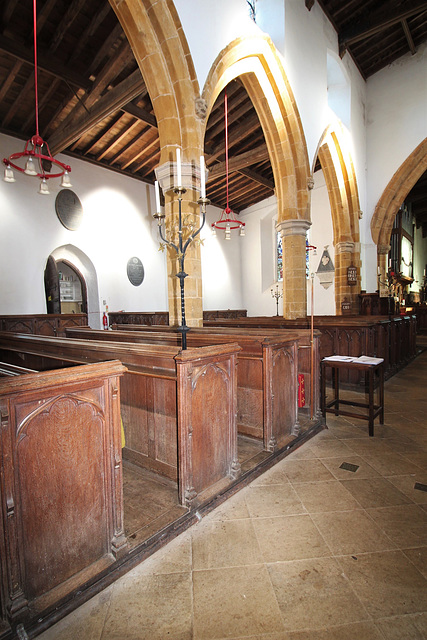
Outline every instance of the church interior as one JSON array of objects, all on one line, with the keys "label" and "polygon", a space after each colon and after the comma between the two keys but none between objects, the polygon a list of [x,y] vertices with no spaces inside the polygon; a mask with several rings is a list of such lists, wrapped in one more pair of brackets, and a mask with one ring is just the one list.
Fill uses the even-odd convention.
[{"label": "church interior", "polygon": [[24,4],[5,0],[0,19],[0,145],[4,176],[0,183],[0,492],[0,639],[128,638],[310,640],[427,639],[427,429],[425,421],[427,317],[427,2],[423,0],[146,0],[33,0]]}]

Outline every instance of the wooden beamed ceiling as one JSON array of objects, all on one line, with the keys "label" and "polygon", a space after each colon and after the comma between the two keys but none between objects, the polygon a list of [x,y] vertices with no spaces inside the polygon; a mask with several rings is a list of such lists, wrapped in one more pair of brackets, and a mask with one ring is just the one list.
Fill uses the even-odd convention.
[{"label": "wooden beamed ceiling", "polygon": [[[124,33],[107,0],[38,0],[37,12],[39,121],[40,133],[49,144],[53,155],[61,152],[148,183],[153,183],[160,156],[157,122],[147,89]],[[410,0],[317,0],[337,29],[341,51],[351,54],[363,76],[368,77],[401,55],[415,51],[426,39],[427,1]],[[0,131],[25,140],[35,134],[34,69],[32,3],[15,0],[3,0],[0,16]],[[228,104],[229,170],[229,205],[236,213],[274,194],[274,179],[266,144],[257,114],[242,84],[235,79],[227,87]],[[210,114],[207,124],[205,140],[206,163],[209,170],[207,193],[213,204],[221,208],[226,207],[224,96],[221,92]],[[306,0],[306,9],[311,10],[316,0]]]}]

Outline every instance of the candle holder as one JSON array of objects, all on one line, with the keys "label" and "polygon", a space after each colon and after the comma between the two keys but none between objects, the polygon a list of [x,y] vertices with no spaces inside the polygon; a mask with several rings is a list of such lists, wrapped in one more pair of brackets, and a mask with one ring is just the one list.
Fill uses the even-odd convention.
[{"label": "candle holder", "polygon": [[394,280],[395,274],[390,267],[388,271],[385,275],[387,279],[386,281],[381,280],[381,275],[382,274],[378,273],[378,289],[380,289],[380,285],[387,288],[388,294],[388,314],[391,318],[391,309],[392,307],[391,302],[393,295],[393,291],[395,284]]},{"label": "candle holder", "polygon": [[280,285],[276,284],[276,289],[271,288],[271,293],[272,297],[276,299],[276,316],[279,316],[279,299],[283,297],[283,292],[279,291],[279,286]]},{"label": "candle holder", "polygon": [[[181,326],[177,329],[181,334],[181,345],[183,350],[187,350],[187,342],[186,338],[187,334],[190,329],[186,324],[185,311],[185,298],[184,283],[185,279],[188,275],[185,271],[184,264],[186,252],[189,246],[197,237],[200,233],[205,223],[206,215],[206,207],[211,201],[202,195],[199,199],[198,203],[200,207],[200,213],[202,217],[202,221],[200,225],[196,230],[191,223],[183,221],[182,210],[182,196],[187,190],[181,186],[173,189],[178,198],[178,216],[177,241],[175,242],[167,238],[165,223],[165,214],[158,212],[153,217],[157,219],[159,232],[160,237],[162,241],[161,246],[162,249],[166,246],[175,251],[179,262],[180,269],[176,276],[180,282],[181,312]],[[186,231],[188,235],[186,239],[183,238]]]}]

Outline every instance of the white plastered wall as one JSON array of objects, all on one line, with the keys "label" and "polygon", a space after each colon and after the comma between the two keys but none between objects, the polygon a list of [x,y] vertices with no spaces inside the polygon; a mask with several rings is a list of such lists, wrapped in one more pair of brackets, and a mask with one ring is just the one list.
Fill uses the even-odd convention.
[{"label": "white plastered wall", "polygon": [[[44,271],[48,256],[53,253],[58,259],[66,256],[71,262],[81,260],[76,266],[89,277],[91,264],[96,276],[90,275],[91,314],[103,309],[104,299],[110,310],[167,310],[166,256],[158,251],[157,225],[151,216],[154,211],[154,189],[146,184],[74,159],[63,157],[72,167],[71,177],[74,192],[78,195],[83,207],[82,223],[77,231],[70,231],[61,224],[55,212],[55,198],[60,189],[58,180],[49,180],[50,196],[38,195],[38,179],[16,173],[16,182],[10,185],[0,180],[0,314],[46,313],[44,285]],[[144,265],[145,275],[143,283],[135,288],[127,278],[127,261],[134,256],[139,257]],[[0,146],[2,158],[23,148],[22,141],[0,135]],[[98,294],[98,308],[92,298]],[[98,319],[94,316],[91,324],[96,325]]]}]

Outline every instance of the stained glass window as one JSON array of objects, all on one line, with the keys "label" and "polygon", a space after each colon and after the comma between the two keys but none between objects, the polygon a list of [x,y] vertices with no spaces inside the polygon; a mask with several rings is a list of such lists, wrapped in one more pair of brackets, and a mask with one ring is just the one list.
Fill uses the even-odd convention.
[{"label": "stained glass window", "polygon": [[283,263],[282,242],[282,238],[280,233],[276,231],[276,281],[278,282],[283,281]]}]

